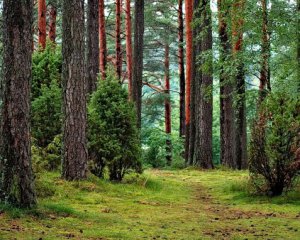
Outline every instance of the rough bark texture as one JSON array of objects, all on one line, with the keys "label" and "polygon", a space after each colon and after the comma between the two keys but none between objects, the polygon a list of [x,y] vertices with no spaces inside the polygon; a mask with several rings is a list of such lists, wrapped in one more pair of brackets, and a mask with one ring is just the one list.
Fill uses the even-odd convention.
[{"label": "rough bark texture", "polygon": [[268,90],[271,90],[270,79],[270,70],[269,66],[270,50],[270,38],[268,30],[268,15],[267,4],[267,0],[261,0],[262,10],[262,33],[261,54],[261,68],[260,73],[259,100],[259,104],[263,101],[267,94]]},{"label": "rough bark texture", "polygon": [[99,2],[98,0],[89,0],[88,2],[87,17],[87,55],[86,66],[87,76],[86,74],[87,89],[88,93],[92,93],[96,88],[97,83],[97,79],[99,71],[99,10],[98,6]]},{"label": "rough bark texture", "polygon": [[132,100],[132,60],[133,62],[132,55],[132,39],[131,26],[132,28],[131,19],[131,7],[130,5],[131,1],[130,0],[126,0],[126,43],[126,60],[128,84],[128,87],[129,99]]},{"label": "rough bark texture", "polygon": [[220,57],[220,61],[222,66],[220,76],[220,134],[221,138],[220,155],[220,160],[222,164],[228,167],[232,168],[236,168],[235,151],[235,140],[234,121],[233,98],[234,86],[230,78],[226,72],[224,68],[227,61],[229,61],[231,52],[231,45],[229,41],[227,25],[226,20],[229,19],[229,6],[227,1],[222,0],[218,0],[218,7],[219,29],[219,36],[221,44]]},{"label": "rough bark texture", "polygon": [[297,0],[297,12],[298,16],[297,27],[297,63],[298,69],[297,73],[298,83],[298,90],[300,93],[300,16],[299,18],[300,14],[300,0]]},{"label": "rough bark texture", "polygon": [[38,0],[38,43],[41,48],[42,46],[42,49],[45,49],[46,45],[46,11],[47,13],[46,5],[46,1],[44,0]]},{"label": "rough bark texture", "polygon": [[52,1],[49,8],[49,29],[48,36],[50,40],[54,43],[55,43],[56,39],[56,32],[57,14],[57,5],[56,1]]},{"label": "rough bark texture", "polygon": [[171,132],[171,109],[170,82],[170,68],[169,51],[170,53],[169,43],[165,43],[165,59],[164,63],[165,73],[165,130],[167,139],[166,140],[166,157],[167,165],[171,166],[172,158],[172,151]]},{"label": "rough bark texture", "polygon": [[104,79],[106,78],[106,74],[107,56],[107,50],[106,35],[105,16],[105,9],[104,0],[99,0],[99,34],[100,52],[100,58],[99,62],[100,66],[100,71],[102,79]]},{"label": "rough bark texture", "polygon": [[246,89],[244,67],[243,59],[241,59],[241,53],[243,45],[243,25],[244,27],[243,12],[245,3],[244,0],[235,0],[232,9],[232,38],[233,44],[232,48],[233,56],[233,60],[235,64],[235,71],[234,80],[236,84],[236,109],[235,113],[236,125],[236,137],[235,141],[236,147],[236,153],[237,169],[245,169],[248,167],[247,152],[247,137],[246,114]]},{"label": "rough bark texture", "polygon": [[185,113],[185,122],[186,128],[185,139],[186,137],[185,143],[186,141],[185,148],[185,155],[186,163],[189,164],[190,148],[190,133],[192,130],[190,129],[191,115],[190,117],[191,101],[191,86],[193,67],[192,69],[193,59],[193,34],[192,30],[193,10],[193,0],[186,0],[185,5],[185,10],[186,18],[185,16],[186,26],[186,80]]},{"label": "rough bark texture", "polygon": [[116,29],[115,34],[116,34],[115,38],[116,44],[115,42],[116,60],[116,72],[119,79],[121,79],[122,71],[122,56],[121,37],[121,17],[122,1],[120,0],[116,0]]},{"label": "rough bark texture", "polygon": [[86,93],[84,63],[84,0],[65,0],[63,3],[63,37],[62,42],[63,68],[62,72],[63,82],[63,95],[64,125],[63,148],[63,162],[62,177],[68,180],[76,180],[86,178],[87,170],[87,157],[86,134]]},{"label": "rough bark texture", "polygon": [[184,55],[184,29],[183,8],[183,0],[179,0],[178,5],[179,5],[178,14],[178,40],[179,44],[178,49],[178,62],[179,74],[180,94],[180,128],[179,132],[181,138],[185,136],[185,76]]},{"label": "rough bark texture", "polygon": [[36,199],[33,181],[33,174],[31,164],[30,137],[30,121],[29,117],[30,111],[30,92],[32,45],[33,38],[32,34],[33,12],[33,1],[29,0],[16,2],[11,0],[3,0],[3,57],[3,100],[2,107],[1,138],[2,175],[0,186],[0,196],[3,201],[14,204],[17,204],[22,207],[33,207],[36,203]]},{"label": "rough bark texture", "polygon": [[137,118],[137,125],[140,130],[141,126],[141,119],[142,101],[142,97],[143,63],[143,58],[144,36],[144,0],[135,0],[135,8],[134,31],[134,41],[133,64],[133,71],[132,92],[133,100],[135,104],[136,108]]},{"label": "rough bark texture", "polygon": [[196,92],[197,100],[195,106],[196,118],[195,129],[196,133],[194,161],[197,166],[207,169],[213,168],[212,130],[213,104],[212,93],[213,82],[212,71],[212,55],[210,55],[212,50],[212,25],[210,5],[210,0],[197,0],[198,6],[194,5],[195,11],[196,11],[195,16],[198,21],[197,15],[199,15],[201,21],[200,28],[197,32],[197,39],[200,39],[198,45],[198,49],[196,58],[200,57],[200,60],[195,62],[195,71],[200,73],[195,74],[197,83]]}]

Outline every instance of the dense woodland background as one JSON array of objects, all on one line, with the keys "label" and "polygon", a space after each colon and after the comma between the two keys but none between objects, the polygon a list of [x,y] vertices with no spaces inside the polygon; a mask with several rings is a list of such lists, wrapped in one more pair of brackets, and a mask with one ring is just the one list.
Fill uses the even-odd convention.
[{"label": "dense woodland background", "polygon": [[264,0],[256,1],[234,0],[167,0],[163,1],[149,0],[90,0],[86,1],[66,0],[30,0],[22,1],[2,0],[1,5],[1,99],[1,125],[0,200],[6,205],[29,208],[36,206],[41,193],[40,179],[60,171],[62,179],[69,181],[85,180],[93,176],[119,183],[134,173],[141,177],[145,170],[154,168],[169,170],[188,169],[187,171],[215,169],[247,171],[247,188],[250,195],[279,196],[290,191],[297,192],[300,166],[300,61],[299,0]]}]

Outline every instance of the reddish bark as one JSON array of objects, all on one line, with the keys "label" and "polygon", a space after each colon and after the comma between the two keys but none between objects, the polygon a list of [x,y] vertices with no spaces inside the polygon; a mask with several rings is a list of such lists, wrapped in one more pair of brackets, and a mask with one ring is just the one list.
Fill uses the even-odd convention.
[{"label": "reddish bark", "polygon": [[127,73],[128,83],[128,87],[129,97],[131,101],[132,99],[132,43],[131,24],[131,13],[130,0],[126,0],[126,49]]},{"label": "reddish bark", "polygon": [[50,40],[54,43],[55,43],[56,37],[56,27],[57,11],[57,7],[55,5],[51,4],[50,6],[49,15],[49,29],[48,36]]},{"label": "reddish bark", "polygon": [[116,43],[116,50],[115,48],[116,54],[116,62],[117,60],[116,66],[116,70],[118,78],[121,79],[122,71],[122,57],[121,38],[121,17],[122,1],[120,0],[116,0],[116,34],[115,39]]},{"label": "reddish bark", "polygon": [[106,74],[107,56],[107,51],[106,36],[105,17],[105,9],[104,0],[99,0],[99,34],[100,52],[100,71],[102,79],[104,79],[106,78]]},{"label": "reddish bark", "polygon": [[46,1],[44,0],[38,0],[38,44],[43,48],[41,49],[45,49],[46,45]]},{"label": "reddish bark", "polygon": [[180,137],[183,137],[185,134],[185,78],[184,57],[184,29],[183,8],[183,0],[179,0],[178,19],[178,39],[179,43],[178,54],[179,76],[180,82],[180,129],[179,134],[180,132]]},{"label": "reddish bark", "polygon": [[171,111],[170,92],[170,70],[169,51],[169,45],[168,42],[165,46],[165,59],[164,63],[165,71],[165,117],[165,131],[167,136],[166,143],[166,156],[167,164],[171,166],[172,156],[172,145],[170,137],[171,131]]},{"label": "reddish bark", "polygon": [[192,53],[193,45],[193,35],[192,30],[193,8],[193,0],[186,0],[185,4],[186,20],[186,94],[185,99],[186,97],[185,106],[185,113],[186,135],[186,142],[185,151],[186,161],[188,161],[189,149],[189,138],[190,118],[190,114],[191,92],[191,86],[193,67],[192,69],[193,59]]}]

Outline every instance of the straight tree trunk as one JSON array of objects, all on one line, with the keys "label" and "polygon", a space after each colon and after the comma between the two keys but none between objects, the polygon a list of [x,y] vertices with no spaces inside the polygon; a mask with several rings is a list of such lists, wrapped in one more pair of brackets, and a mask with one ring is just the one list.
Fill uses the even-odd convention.
[{"label": "straight tree trunk", "polygon": [[132,94],[132,60],[133,62],[132,55],[132,39],[131,26],[132,28],[131,19],[131,5],[130,7],[131,2],[130,0],[126,0],[126,43],[126,59],[127,65],[126,63],[127,69],[128,87],[129,99],[131,100],[133,99]]},{"label": "straight tree trunk", "polygon": [[243,0],[235,0],[235,1],[232,7],[232,38],[233,44],[232,48],[233,56],[233,61],[235,64],[235,73],[234,79],[236,83],[236,117],[236,137],[235,141],[236,145],[236,153],[235,153],[237,164],[237,169],[246,169],[248,165],[247,154],[247,137],[246,114],[246,89],[244,67],[243,58],[242,60],[241,56],[243,45],[243,31],[244,21],[243,17],[245,1]]},{"label": "straight tree trunk", "polygon": [[46,11],[47,13],[46,5],[46,1],[44,0],[38,0],[38,43],[41,48],[42,46],[42,49],[45,49],[46,45]]},{"label": "straight tree trunk", "polygon": [[2,176],[0,184],[0,200],[23,207],[33,207],[36,203],[36,197],[34,189],[34,178],[31,164],[30,123],[30,85],[32,69],[32,45],[33,37],[32,33],[33,15],[33,1],[29,0],[16,2],[9,0],[3,0],[3,52],[3,93],[1,131],[1,159],[6,159],[2,163]]},{"label": "straight tree trunk", "polygon": [[84,65],[84,1],[74,0],[65,0],[63,3],[63,16],[62,20],[63,24],[62,52],[63,60],[62,76],[63,86],[63,99],[64,121],[63,154],[62,175],[65,180],[76,180],[85,179],[87,175],[87,160],[88,156],[86,142],[86,90]]},{"label": "straight tree trunk", "polygon": [[299,18],[300,14],[300,0],[297,0],[297,11],[296,11],[298,16],[298,20],[296,25],[297,27],[297,64],[298,68],[297,72],[298,84],[298,90],[300,93],[300,16]]},{"label": "straight tree trunk", "polygon": [[[195,71],[200,68],[200,77],[198,85],[201,87],[196,88],[196,93],[198,101],[196,101],[195,108],[197,122],[195,124],[196,139],[195,143],[199,143],[195,147],[194,161],[196,165],[205,169],[212,169],[213,167],[212,129],[213,115],[213,96],[212,90],[213,86],[212,55],[212,24],[210,4],[210,0],[198,0],[196,1],[201,4],[196,8],[201,18],[200,34],[196,37],[200,39],[199,45],[200,51],[200,56],[201,61],[196,61],[195,66]],[[196,12],[195,16],[197,16]]]},{"label": "straight tree trunk", "polygon": [[104,0],[99,0],[99,34],[100,52],[100,58],[99,62],[100,66],[100,71],[102,79],[104,79],[106,78],[106,74],[107,56],[107,50],[106,35],[105,16],[105,9]]},{"label": "straight tree trunk", "polygon": [[135,0],[135,8],[134,31],[134,40],[133,63],[133,73],[132,90],[132,94],[134,102],[136,107],[137,119],[137,125],[140,130],[141,126],[141,121],[142,99],[142,93],[143,71],[143,58],[144,36],[144,0]]},{"label": "straight tree trunk", "polygon": [[179,41],[178,52],[179,77],[180,91],[180,128],[179,132],[181,138],[185,136],[185,76],[184,55],[184,29],[183,8],[183,0],[179,0],[178,19],[178,43]]},{"label": "straight tree trunk", "polygon": [[115,48],[116,54],[116,72],[119,80],[120,78],[121,80],[122,70],[122,56],[121,37],[121,17],[122,1],[120,0],[116,0],[116,34],[115,38],[116,44],[116,50]]},{"label": "straight tree trunk", "polygon": [[186,18],[185,16],[186,26],[186,83],[185,110],[185,123],[186,127],[185,140],[186,144],[185,145],[185,155],[186,163],[189,164],[190,148],[190,128],[191,116],[190,112],[191,108],[191,85],[193,69],[192,67],[193,61],[193,34],[192,30],[193,10],[193,0],[186,0],[185,5],[185,10]]},{"label": "straight tree trunk", "polygon": [[51,42],[52,41],[54,44],[56,41],[56,33],[57,15],[57,2],[53,0],[50,5],[49,16],[49,29],[48,36]]},{"label": "straight tree trunk", "polygon": [[227,20],[229,19],[229,7],[228,3],[224,0],[218,0],[218,7],[219,29],[219,36],[221,44],[220,57],[220,62],[222,66],[220,76],[220,134],[221,138],[220,155],[220,162],[225,166],[232,168],[236,168],[235,147],[234,115],[233,104],[233,98],[234,86],[230,78],[225,70],[226,64],[231,61],[230,57],[231,51],[231,45],[228,36]]},{"label": "straight tree trunk", "polygon": [[169,47],[169,43],[165,43],[165,59],[164,63],[165,71],[165,130],[167,139],[166,140],[166,157],[167,165],[170,166],[172,161],[172,151],[171,132],[171,105],[170,86],[170,68],[169,51],[170,53]]},{"label": "straight tree trunk", "polygon": [[98,9],[99,1],[97,0],[90,0],[88,1],[87,18],[87,59],[86,63],[87,77],[86,82],[87,80],[87,89],[88,93],[91,93],[96,90],[98,73],[99,73],[99,7]]}]

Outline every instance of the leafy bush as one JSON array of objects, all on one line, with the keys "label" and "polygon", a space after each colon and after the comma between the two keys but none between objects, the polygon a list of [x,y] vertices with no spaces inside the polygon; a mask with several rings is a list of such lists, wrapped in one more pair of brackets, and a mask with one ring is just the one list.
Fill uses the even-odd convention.
[{"label": "leafy bush", "polygon": [[251,179],[253,183],[259,191],[264,192],[271,196],[281,195],[284,190],[288,190],[291,186],[296,176],[300,171],[300,160],[298,152],[299,152],[300,134],[300,100],[289,96],[283,93],[270,94],[262,105],[260,111],[258,119],[253,125],[252,134],[252,138],[250,144],[250,171],[252,175]]},{"label": "leafy bush", "polygon": [[110,179],[116,181],[121,181],[124,176],[129,169],[133,169],[139,172],[141,169],[140,157],[139,136],[138,130],[136,126],[136,119],[134,105],[128,101],[128,95],[126,90],[120,84],[113,73],[108,73],[107,79],[99,81],[97,90],[92,94],[88,108],[88,120],[89,128],[88,132],[89,138],[89,150],[92,163],[92,172],[102,178],[104,167],[108,166]]}]

